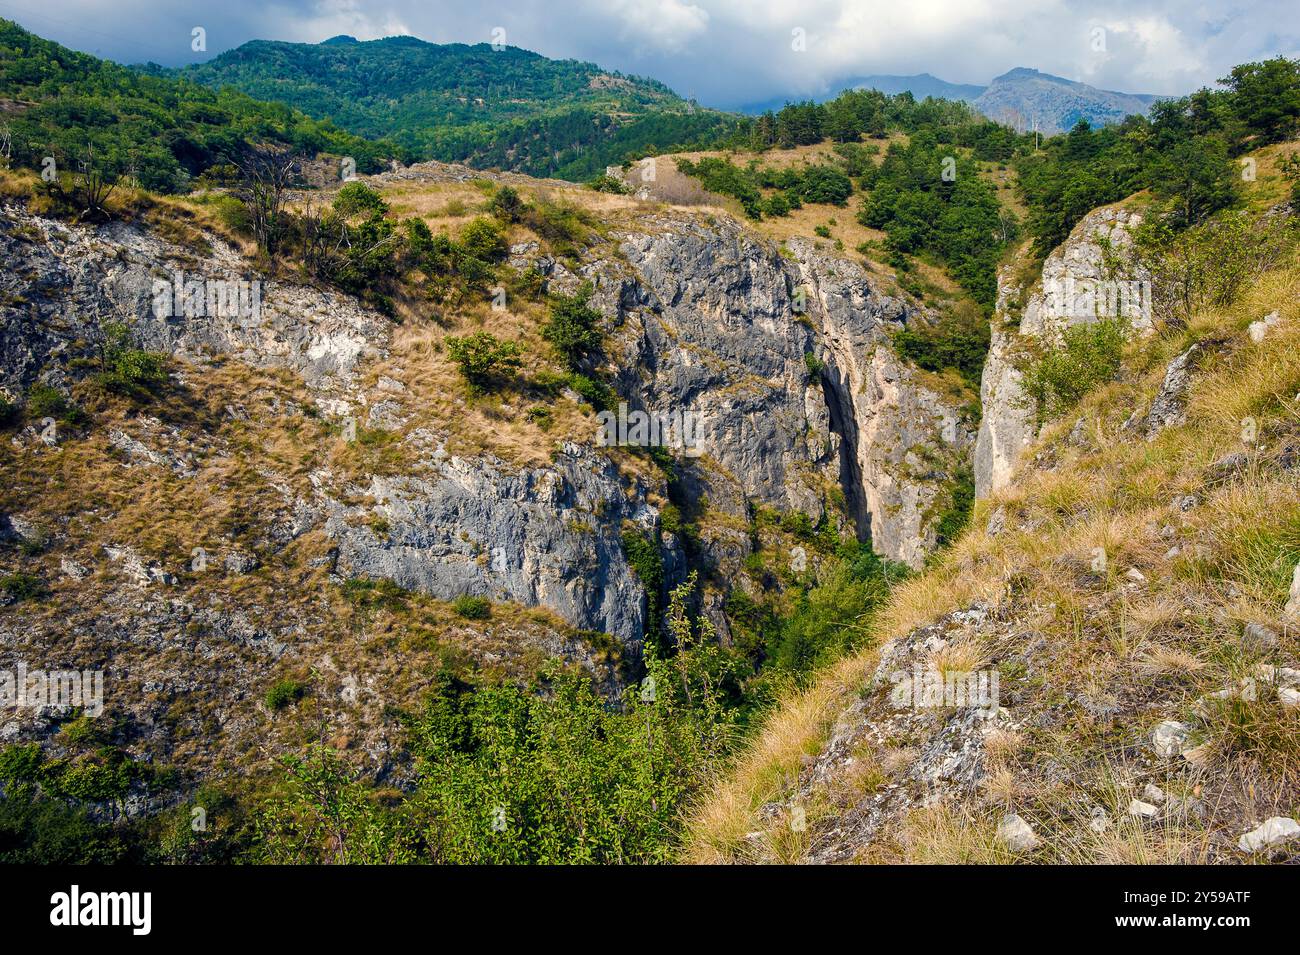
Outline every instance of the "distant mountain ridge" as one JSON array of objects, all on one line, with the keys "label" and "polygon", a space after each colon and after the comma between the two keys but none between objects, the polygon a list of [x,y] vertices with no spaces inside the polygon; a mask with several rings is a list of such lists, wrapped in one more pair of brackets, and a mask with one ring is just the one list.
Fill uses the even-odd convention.
[{"label": "distant mountain ridge", "polygon": [[517,47],[430,43],[409,35],[364,41],[342,34],[317,44],[253,40],[197,66],[164,71],[217,89],[228,85],[259,99],[282,102],[362,136],[393,141],[408,151],[411,158],[456,161],[541,175],[582,179],[640,149],[694,140],[734,121],[724,113],[701,109],[657,81],[624,74],[578,60],[555,60]]},{"label": "distant mountain ridge", "polygon": [[[911,75],[870,75],[851,78],[835,85],[836,92],[845,88],[878,90],[890,96],[908,92],[918,99],[930,97],[964,101],[988,118],[1025,130],[1037,129],[1047,136],[1066,131],[1085,118],[1093,127],[1121,122],[1127,115],[1145,115],[1152,104],[1162,98],[1151,94],[1135,94],[1102,89],[1026,67],[1017,67],[995,78],[986,86],[952,83],[926,73]],[[782,106],[789,98],[745,106],[743,113],[759,113]],[[829,93],[818,100],[831,99],[836,93]]]},{"label": "distant mountain ridge", "polygon": [[1037,130],[1048,135],[1066,131],[1083,119],[1094,126],[1118,123],[1130,115],[1144,115],[1161,97],[1148,94],[1134,94],[1100,89],[1083,83],[1023,67],[1013,69],[994,79],[972,103],[978,111],[996,121]]}]

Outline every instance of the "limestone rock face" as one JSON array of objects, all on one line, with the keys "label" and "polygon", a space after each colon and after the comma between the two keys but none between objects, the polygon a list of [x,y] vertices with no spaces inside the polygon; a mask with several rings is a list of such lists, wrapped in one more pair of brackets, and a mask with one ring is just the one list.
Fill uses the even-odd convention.
[{"label": "limestone rock face", "polygon": [[[423,475],[397,478],[374,476],[363,494],[377,504],[348,507],[329,501],[325,532],[338,543],[341,572],[390,579],[401,586],[447,600],[467,594],[551,609],[575,627],[610,633],[631,649],[638,647],[647,622],[646,591],[624,556],[620,530],[626,520],[650,533],[657,529],[658,511],[646,503],[644,486],[625,490],[613,463],[586,448],[568,444],[551,467],[513,471],[495,459],[438,458]],[[374,518],[382,518],[382,532],[375,529]]]},{"label": "limestone rock face", "polygon": [[[982,416],[974,454],[976,496],[984,499],[1010,482],[1020,453],[1037,437],[1038,424],[1023,387],[1017,359],[1036,343],[1050,345],[1065,329],[1112,312],[1124,313],[1133,332],[1141,334],[1152,328],[1149,310],[1140,308],[1140,274],[1113,276],[1112,263],[1122,261],[1132,242],[1130,233],[1141,221],[1141,216],[1120,208],[1104,207],[1087,214],[1067,239],[1045,259],[1038,281],[1030,289],[1017,286],[1010,266],[999,274],[997,307],[992,325],[990,349],[981,381]],[[1011,314],[1014,302],[1024,302],[1017,326]]]},{"label": "limestone rock face", "polygon": [[[37,382],[62,388],[71,382],[70,360],[92,360],[103,325],[122,321],[142,347],[197,364],[220,358],[291,370],[309,387],[323,416],[387,432],[414,454],[411,473],[369,476],[342,493],[319,482],[314,495],[284,497],[282,513],[262,515],[262,539],[279,548],[319,531],[331,542],[331,555],[313,560],[341,577],[378,577],[441,599],[473,594],[552,611],[573,628],[609,633],[635,654],[649,619],[647,589],[624,555],[623,535],[630,527],[662,541],[665,578],[670,585],[687,572],[683,551],[672,535],[659,533],[658,489],[620,471],[594,441],[565,444],[546,467],[518,468],[490,456],[451,458],[437,435],[409,432],[400,381],[383,375],[374,397],[359,386],[367,364],[387,357],[392,323],[347,295],[259,276],[234,248],[209,235],[203,256],[136,225],[71,226],[6,206],[0,213],[0,251],[8,265],[0,277],[0,387],[13,398]],[[526,243],[511,250],[510,268],[538,268],[556,292],[594,284],[593,304],[606,316],[606,366],[592,371],[612,381],[633,408],[693,415],[696,445],[678,461],[683,488],[719,514],[747,523],[756,505],[831,521],[866,538],[885,556],[919,566],[936,542],[935,526],[974,440],[958,409],[893,352],[889,336],[915,315],[915,306],[885,294],[869,271],[799,239],[780,250],[726,217],[649,212],[609,244],[586,250],[578,262],[560,263]],[[158,471],[192,481],[208,448],[201,433],[185,434],[144,415],[108,437],[124,463],[147,481]],[[159,288],[196,281],[244,284],[257,295],[255,309],[215,314],[158,307]],[[740,568],[752,545],[745,531],[721,526],[701,536],[701,553],[725,581]],[[149,588],[171,579],[170,571],[130,559],[129,541],[110,541],[121,565]],[[252,556],[214,559],[231,575],[251,573],[259,564]],[[704,599],[725,637],[724,592]]]},{"label": "limestone rock face", "polygon": [[804,512],[816,522],[826,511],[827,488],[839,488],[859,529],[883,555],[918,567],[935,543],[936,515],[974,441],[958,407],[917,380],[916,372],[893,352],[888,337],[915,313],[904,301],[882,294],[861,266],[822,253],[808,240],[790,240],[784,255],[746,235],[735,223],[720,221],[711,226],[668,220],[662,230],[625,236],[621,251],[637,275],[609,295],[624,321],[620,384],[645,409],[681,408],[696,417],[701,448],[687,475],[695,490],[724,511],[743,517],[750,501]]},{"label": "limestone rock face", "polygon": [[[263,280],[222,240],[210,236],[211,253],[199,262],[192,253],[131,225],[113,222],[97,229],[70,226],[6,207],[0,217],[10,227],[0,229],[0,255],[7,264],[0,276],[0,300],[10,303],[0,309],[0,385],[13,389],[47,368],[52,358],[96,340],[100,323],[119,322],[129,325],[142,347],[189,359],[215,354],[229,355],[254,366],[290,366],[315,388],[345,390],[359,362],[382,355],[388,322],[346,295],[283,282]],[[178,280],[246,283],[249,307],[220,309],[230,314],[187,315],[184,308],[156,308],[157,283],[172,285]]]}]

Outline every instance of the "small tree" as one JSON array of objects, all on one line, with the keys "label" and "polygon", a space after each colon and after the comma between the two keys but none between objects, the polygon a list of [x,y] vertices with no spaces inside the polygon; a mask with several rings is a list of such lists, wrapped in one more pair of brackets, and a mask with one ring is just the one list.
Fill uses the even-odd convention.
[{"label": "small tree", "polygon": [[342,187],[334,198],[333,207],[338,214],[346,218],[361,214],[370,215],[384,215],[388,210],[388,206],[377,191],[362,182],[349,182]]},{"label": "small tree", "polygon": [[464,227],[460,236],[460,245],[470,256],[484,262],[498,262],[506,256],[508,248],[505,238],[498,227],[489,219],[480,217],[473,220]]},{"label": "small tree", "polygon": [[550,305],[550,317],[543,330],[543,335],[560,353],[571,367],[599,347],[602,338],[598,326],[602,315],[588,304],[593,291],[591,283],[585,283],[574,296],[557,295],[552,297]]},{"label": "small tree", "polygon": [[457,365],[472,392],[482,391],[496,383],[503,372],[516,368],[521,364],[521,349],[518,343],[500,340],[485,330],[464,337],[451,336],[446,339],[448,354]]},{"label": "small tree", "polygon": [[489,205],[490,211],[503,222],[512,223],[520,221],[526,206],[523,200],[515,189],[507,185],[501,187],[495,192]]}]

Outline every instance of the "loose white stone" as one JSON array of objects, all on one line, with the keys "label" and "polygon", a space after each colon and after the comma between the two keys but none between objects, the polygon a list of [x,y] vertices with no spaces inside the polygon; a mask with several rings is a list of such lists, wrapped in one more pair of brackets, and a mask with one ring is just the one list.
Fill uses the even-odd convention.
[{"label": "loose white stone", "polygon": [[1130,803],[1127,810],[1129,815],[1138,818],[1151,818],[1157,816],[1159,811],[1158,807],[1149,803],[1134,798]]},{"label": "loose white stone", "polygon": [[1005,817],[998,826],[997,833],[1000,840],[1013,852],[1020,852],[1029,851],[1038,845],[1039,839],[1029,825],[1018,814],[1012,814]]},{"label": "loose white stone", "polygon": [[1284,609],[1284,613],[1296,619],[1300,619],[1300,563],[1298,563],[1293,572],[1293,578],[1289,593],[1289,599]]},{"label": "loose white stone", "polygon": [[1152,743],[1157,754],[1166,757],[1172,757],[1178,755],[1182,751],[1184,743],[1188,740],[1192,728],[1186,724],[1170,720],[1166,720],[1156,726],[1152,734]]},{"label": "loose white stone", "polygon": [[1163,804],[1167,797],[1163,790],[1159,787],[1152,783],[1148,783],[1143,790],[1143,797],[1148,801],[1156,805]]},{"label": "loose white stone", "polygon": [[1257,828],[1241,836],[1238,845],[1244,852],[1257,852],[1284,843],[1300,835],[1300,824],[1291,818],[1278,816],[1270,818]]}]

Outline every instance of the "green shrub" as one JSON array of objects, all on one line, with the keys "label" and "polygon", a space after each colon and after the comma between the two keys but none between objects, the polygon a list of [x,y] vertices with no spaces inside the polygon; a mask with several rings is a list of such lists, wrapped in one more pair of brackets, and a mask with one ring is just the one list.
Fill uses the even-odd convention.
[{"label": "green shrub", "polygon": [[870,545],[854,543],[843,546],[842,553],[823,569],[819,584],[800,599],[794,611],[772,636],[767,649],[767,667],[777,674],[790,675],[802,684],[818,668],[870,637],[870,619],[887,599],[893,583],[906,577],[907,567],[883,559],[872,552]]},{"label": "green shrub", "polygon": [[45,385],[35,385],[29,390],[25,404],[25,413],[29,420],[38,421],[48,417],[69,425],[79,425],[86,420],[85,412],[55,387]]},{"label": "green shrub", "polygon": [[510,223],[519,222],[526,208],[526,205],[520,195],[512,186],[502,185],[494,193],[489,203],[489,211],[503,222]]},{"label": "green shrub", "polygon": [[969,522],[975,500],[973,471],[969,465],[964,465],[958,471],[952,483],[950,500],[947,506],[940,514],[936,526],[936,543],[941,547],[949,545],[954,542]]},{"label": "green shrub", "polygon": [[733,740],[734,711],[725,706],[724,689],[731,684],[729,661],[707,621],[691,621],[685,610],[693,579],[673,592],[669,615],[675,653],[665,659],[648,643],[645,659],[646,678],[614,706],[588,677],[551,668],[532,685],[472,685],[442,675],[421,712],[405,717],[413,774],[411,792],[396,803],[381,803],[339,754],[320,746],[288,764],[286,784],[257,816],[265,861],[278,863],[333,862],[405,862],[521,864],[663,863],[674,858],[684,808],[719,766]]},{"label": "green shrub", "polygon": [[1097,322],[1073,325],[1064,331],[1057,345],[1028,358],[1021,366],[1024,390],[1031,407],[1041,422],[1058,416],[1071,408],[1094,387],[1114,379],[1120,370],[1127,325],[1123,319],[1104,319]]},{"label": "green shrub", "polygon": [[543,329],[543,336],[552,344],[571,367],[598,348],[601,342],[599,324],[602,316],[588,304],[593,291],[591,283],[585,283],[574,296],[556,295],[551,297],[549,318]]},{"label": "green shrub", "polygon": [[363,182],[355,181],[343,184],[333,201],[333,209],[340,215],[346,218],[362,215],[368,216],[375,215],[384,216],[389,208],[378,192]]},{"label": "green shrub", "polygon": [[265,703],[270,710],[277,712],[301,700],[306,694],[308,688],[303,682],[286,678],[275,683],[267,692],[265,698]]},{"label": "green shrub", "polygon": [[504,259],[508,252],[508,244],[498,225],[488,218],[480,217],[468,222],[461,232],[459,242],[462,248],[472,257],[488,263],[495,263]]},{"label": "green shrub", "polygon": [[951,369],[956,370],[972,386],[979,387],[990,340],[990,324],[982,310],[970,303],[963,303],[945,312],[933,323],[913,318],[907,326],[894,334],[893,341],[898,354],[924,369],[936,372]]},{"label": "green shrub", "polygon": [[609,175],[602,174],[593,178],[587,182],[586,186],[594,191],[623,195],[631,191],[622,181]]},{"label": "green shrub", "polygon": [[0,398],[0,429],[7,429],[15,426],[21,420],[21,408],[19,404]]},{"label": "green shrub", "polygon": [[356,608],[370,610],[380,608],[394,610],[403,606],[408,592],[388,578],[369,579],[365,578],[353,578],[345,581],[341,587],[342,596]]},{"label": "green shrub", "polygon": [[627,530],[622,533],[623,550],[629,565],[645,587],[647,598],[647,633],[657,632],[664,579],[663,554],[658,542],[650,536],[634,530]]},{"label": "green shrub", "polygon": [[148,400],[160,394],[167,384],[166,359],[164,355],[132,347],[129,329],[123,323],[108,323],[103,329],[104,341],[101,350],[101,370],[96,379],[105,390],[140,401]]},{"label": "green shrub", "polygon": [[566,380],[567,384],[585,401],[596,410],[613,410],[616,406],[616,395],[605,383],[582,374],[571,373]]},{"label": "green shrub", "polygon": [[473,620],[481,620],[489,618],[491,614],[491,601],[481,596],[461,595],[453,603],[453,609],[461,618]]},{"label": "green shrub", "polygon": [[522,220],[532,231],[552,245],[554,251],[562,256],[576,254],[578,245],[587,241],[591,232],[591,220],[585,211],[575,206],[557,203],[540,198],[523,211]]},{"label": "green shrub", "polygon": [[14,602],[42,600],[48,595],[48,591],[43,581],[36,576],[23,572],[18,572],[0,578],[0,589],[4,590]]},{"label": "green shrub", "polygon": [[472,391],[479,392],[499,383],[504,372],[518,368],[521,363],[521,348],[517,342],[501,341],[485,330],[461,337],[449,336],[446,340],[448,353]]}]

